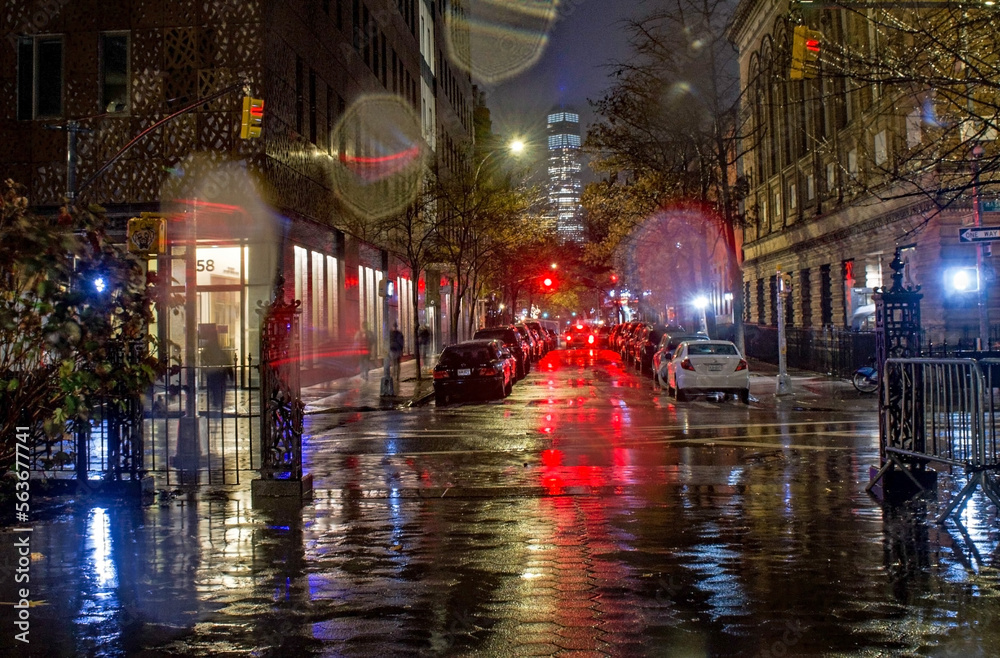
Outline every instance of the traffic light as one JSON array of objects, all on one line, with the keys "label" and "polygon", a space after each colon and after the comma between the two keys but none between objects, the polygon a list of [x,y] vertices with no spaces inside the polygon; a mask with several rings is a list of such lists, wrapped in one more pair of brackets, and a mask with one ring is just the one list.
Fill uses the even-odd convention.
[{"label": "traffic light", "polygon": [[819,73],[821,47],[823,36],[821,32],[811,29],[803,25],[794,26],[792,45],[790,73],[790,79],[795,80],[816,78]]},{"label": "traffic light", "polygon": [[550,277],[544,277],[541,282],[543,291],[548,292],[552,291],[555,283],[554,279]]},{"label": "traffic light", "polygon": [[258,138],[261,136],[264,112],[264,103],[263,99],[258,99],[247,96],[243,100],[242,120],[240,138],[245,139]]}]

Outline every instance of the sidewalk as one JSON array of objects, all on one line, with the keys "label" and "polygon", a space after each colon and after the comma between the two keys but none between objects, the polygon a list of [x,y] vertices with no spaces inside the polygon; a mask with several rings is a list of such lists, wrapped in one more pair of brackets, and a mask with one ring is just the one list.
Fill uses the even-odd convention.
[{"label": "sidewalk", "polygon": [[[416,359],[410,358],[403,361],[400,368],[400,382],[394,382],[394,395],[382,397],[381,392],[381,384],[383,376],[383,366],[369,371],[367,380],[360,375],[342,378],[302,388],[300,397],[305,405],[305,414],[349,412],[399,408],[414,405],[421,402],[433,393],[433,379],[430,367],[424,364],[422,380],[417,380]],[[430,355],[427,361],[431,364],[436,363],[437,355]]]},{"label": "sidewalk", "polygon": [[788,405],[813,409],[852,411],[877,411],[878,399],[876,394],[866,394],[858,392],[848,379],[792,368],[787,369],[791,382],[791,395],[780,397],[776,396],[778,365],[752,359],[748,359],[751,376],[751,395],[760,401],[769,400],[775,404]]}]

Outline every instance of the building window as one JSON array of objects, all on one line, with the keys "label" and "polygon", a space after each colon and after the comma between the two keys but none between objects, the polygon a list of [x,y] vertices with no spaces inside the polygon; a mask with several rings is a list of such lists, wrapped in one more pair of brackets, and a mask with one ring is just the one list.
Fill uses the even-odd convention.
[{"label": "building window", "polygon": [[778,316],[777,303],[778,299],[777,280],[777,276],[775,275],[770,276],[768,282],[769,286],[768,306],[770,325],[777,326],[778,320]]},{"label": "building window", "polygon": [[18,95],[17,116],[18,120],[30,120],[36,118],[53,118],[61,116],[63,112],[63,40],[61,36],[48,36],[46,37],[23,37],[18,42]]},{"label": "building window", "polygon": [[797,187],[795,183],[789,184],[789,207],[790,211],[795,211],[797,207]]},{"label": "building window", "polygon": [[857,148],[852,148],[848,153],[848,173],[851,178],[857,178],[858,174],[858,155]]},{"label": "building window", "polygon": [[802,325],[806,327],[811,326],[812,320],[811,296],[810,289],[810,269],[805,269],[800,272],[799,281],[799,296],[801,307],[801,319]]},{"label": "building window", "polygon": [[317,77],[315,71],[310,68],[309,77],[309,139],[311,143],[315,144],[317,140]]},{"label": "building window", "polygon": [[874,140],[874,160],[876,165],[882,165],[888,160],[887,147],[887,133],[885,129],[875,135]]},{"label": "building window", "polygon": [[100,46],[101,68],[101,105],[107,113],[127,112],[129,107],[129,38],[127,34],[121,33],[101,34]]},{"label": "building window", "polygon": [[833,323],[832,292],[831,271],[830,264],[820,266],[820,302],[821,324],[825,326]]},{"label": "building window", "polygon": [[[784,322],[787,327],[790,327],[794,326],[794,310],[793,297],[795,286],[791,283],[783,301],[783,308],[785,316]],[[789,280],[792,281],[793,274],[789,272]]]},{"label": "building window", "polygon": [[907,148],[913,148],[919,145],[922,140],[922,121],[921,108],[916,108],[906,116],[906,124]]},{"label": "building window", "polygon": [[836,163],[831,162],[826,165],[826,178],[827,192],[832,194],[836,190],[837,186],[836,167]]},{"label": "building window", "polygon": [[815,198],[815,176],[812,174],[808,174],[806,178],[806,191],[807,199],[811,201]]},{"label": "building window", "polygon": [[757,279],[756,288],[756,307],[757,323],[762,325],[765,324],[765,290],[764,292],[765,283],[764,278]]}]

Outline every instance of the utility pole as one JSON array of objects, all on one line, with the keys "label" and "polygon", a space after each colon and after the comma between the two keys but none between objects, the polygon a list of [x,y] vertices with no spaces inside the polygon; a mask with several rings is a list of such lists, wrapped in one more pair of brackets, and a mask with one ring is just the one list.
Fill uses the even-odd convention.
[{"label": "utility pole", "polygon": [[776,395],[781,396],[792,394],[791,381],[787,371],[786,355],[787,349],[785,331],[785,313],[784,308],[789,290],[788,275],[782,273],[779,265],[777,269],[776,284],[777,302],[776,309],[777,313],[778,341],[778,362],[779,370],[777,378],[777,386]]},{"label": "utility pole", "polygon": [[[989,243],[981,243],[976,246],[976,262],[978,282],[977,299],[979,326],[978,350],[990,350],[989,318],[987,289],[984,267],[984,251],[989,248]],[[980,170],[979,161],[984,151],[982,144],[976,143],[972,149],[972,159],[973,179],[972,184],[973,218],[974,227],[980,227],[982,223],[982,210],[979,187],[980,183]]]},{"label": "utility pole", "polygon": [[66,125],[50,125],[44,126],[48,129],[57,130],[64,130],[67,135],[67,150],[66,161],[67,169],[65,197],[69,206],[71,206],[75,203],[77,195],[76,175],[77,171],[77,135],[80,133],[91,133],[92,129],[82,128],[77,120],[67,120]]}]

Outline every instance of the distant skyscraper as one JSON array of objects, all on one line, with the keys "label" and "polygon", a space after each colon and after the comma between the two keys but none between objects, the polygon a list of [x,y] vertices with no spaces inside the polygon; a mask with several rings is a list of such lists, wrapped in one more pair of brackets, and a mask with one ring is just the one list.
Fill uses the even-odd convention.
[{"label": "distant skyscraper", "polygon": [[557,108],[548,115],[547,127],[548,139],[548,165],[550,210],[548,218],[562,240],[583,242],[584,234],[580,201],[582,185],[581,176],[581,159],[580,154],[581,140],[578,114],[566,108]]}]

